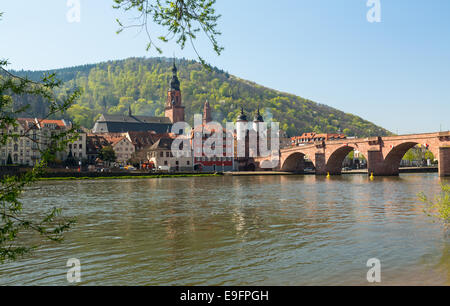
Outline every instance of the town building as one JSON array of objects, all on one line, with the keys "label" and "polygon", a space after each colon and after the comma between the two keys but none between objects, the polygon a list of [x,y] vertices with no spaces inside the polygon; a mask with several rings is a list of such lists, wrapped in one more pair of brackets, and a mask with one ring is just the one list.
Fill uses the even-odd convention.
[{"label": "town building", "polygon": [[173,137],[174,135],[170,133],[157,133],[153,131],[135,132],[131,131],[131,132],[121,134],[125,136],[132,142],[135,148],[135,153],[132,155],[131,160],[132,163],[137,165],[137,164],[141,165],[148,162],[147,155],[148,152],[154,143],[156,143],[160,138],[167,137]]},{"label": "town building", "polygon": [[[8,164],[8,160],[14,164],[33,166],[40,162],[42,152],[50,147],[52,141],[52,137],[66,131],[71,128],[71,124],[64,120],[56,120],[32,118],[17,118],[17,126],[11,126],[0,132],[3,136],[5,134],[18,136],[8,138],[7,143],[2,146],[0,144],[0,164],[4,165]],[[56,160],[64,161],[68,153],[67,151],[55,152]]]},{"label": "town building", "polygon": [[[235,157],[237,170],[242,171],[252,171],[256,170],[256,165],[254,158],[261,155],[260,148],[260,124],[265,122],[258,107],[252,123],[249,121],[247,116],[244,112],[243,108],[241,108],[241,112],[238,117],[236,123]],[[271,133],[270,129],[267,129],[264,136],[267,142],[267,149],[271,150]],[[251,141],[250,137],[255,137],[255,142]],[[239,148],[237,147],[245,143],[245,147]]]},{"label": "town building", "polygon": [[159,134],[170,133],[174,123],[185,121],[185,108],[182,104],[182,100],[180,86],[180,82],[177,75],[177,69],[174,61],[172,70],[173,74],[170,83],[170,87],[168,91],[167,100],[165,106],[165,117],[136,116],[132,114],[130,106],[129,108],[128,115],[114,115],[102,114],[96,122],[92,131],[94,134],[105,133],[147,132],[152,131]]},{"label": "town building", "polygon": [[291,144],[292,146],[296,146],[309,143],[328,141],[332,140],[336,140],[347,139],[347,136],[343,134],[336,134],[324,133],[320,134],[312,132],[308,133],[303,133],[301,136],[291,137]]},{"label": "town building", "polygon": [[165,117],[134,116],[130,110],[128,116],[124,115],[108,115],[102,114],[95,124],[92,132],[96,134],[105,133],[123,133],[132,131],[135,132],[139,132],[154,131],[158,133],[163,133],[170,132],[172,127],[172,123],[169,118]]},{"label": "town building", "polygon": [[87,159],[87,134],[84,130],[80,129],[78,129],[76,138],[73,142],[68,143],[67,148],[67,152],[71,153],[75,160],[80,161],[86,161]]},{"label": "town building", "polygon": [[[228,131],[222,128],[222,145],[223,149],[221,154],[206,154],[204,151],[205,145],[210,137],[212,137],[217,131],[215,126],[211,124],[212,120],[212,116],[210,104],[207,100],[204,105],[202,121],[202,125],[194,127],[194,128],[191,132],[191,143],[194,160],[194,170],[206,172],[227,171],[234,171],[234,138],[233,131]],[[214,155],[212,156],[206,156],[208,155]],[[211,149],[214,150],[213,146]]]},{"label": "town building", "polygon": [[120,134],[116,134],[111,133],[102,135],[113,149],[115,153],[116,158],[116,162],[121,166],[127,165],[132,156],[135,152],[135,148],[132,142],[128,138],[127,136]]},{"label": "town building", "polygon": [[[147,157],[151,167],[157,171],[184,171],[188,172],[193,171],[194,167],[193,166],[191,153],[187,154],[181,154],[177,156],[173,156],[172,145],[174,139],[169,137],[163,137],[156,141],[147,152]],[[182,153],[188,153],[186,152],[179,152]]]},{"label": "town building", "polygon": [[101,150],[105,147],[110,145],[109,143],[104,136],[101,135],[89,134],[86,137],[86,147],[87,163],[90,165],[95,165]]}]

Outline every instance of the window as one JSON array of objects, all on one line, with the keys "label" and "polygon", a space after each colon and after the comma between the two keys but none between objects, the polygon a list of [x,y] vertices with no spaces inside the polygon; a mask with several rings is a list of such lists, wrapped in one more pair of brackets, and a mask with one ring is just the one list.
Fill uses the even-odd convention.
[{"label": "window", "polygon": [[168,162],[166,161],[164,161],[164,165],[168,165]]},{"label": "window", "polygon": [[190,165],[190,161],[187,161],[187,166],[189,166]]},{"label": "window", "polygon": [[166,152],[166,157],[170,157],[170,152]]},{"label": "window", "polygon": [[79,149],[82,149],[82,144],[79,144]]},{"label": "window", "polygon": [[160,157],[164,157],[164,152],[160,152]]}]

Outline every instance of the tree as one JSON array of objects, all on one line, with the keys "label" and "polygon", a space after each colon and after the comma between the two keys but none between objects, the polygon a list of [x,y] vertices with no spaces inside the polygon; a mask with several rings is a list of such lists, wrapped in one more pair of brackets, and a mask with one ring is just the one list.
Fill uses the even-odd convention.
[{"label": "tree", "polygon": [[128,11],[133,11],[136,15],[134,19],[138,21],[134,24],[126,25],[122,24],[120,20],[116,20],[119,26],[118,34],[127,28],[139,28],[145,31],[148,39],[147,50],[154,48],[160,53],[162,53],[161,48],[155,43],[148,24],[152,21],[157,24],[164,27],[168,32],[166,35],[159,36],[158,40],[165,43],[175,39],[176,43],[183,49],[188,41],[196,53],[201,63],[206,66],[205,62],[196,49],[194,42],[199,32],[203,32],[209,40],[212,45],[215,52],[220,55],[224,48],[218,44],[217,37],[222,34],[217,30],[217,21],[221,16],[216,14],[214,7],[216,0],[114,0],[115,4],[112,8]]},{"label": "tree", "polygon": [[70,150],[66,159],[64,162],[65,166],[70,167],[72,167],[76,165],[76,161],[71,150]]},{"label": "tree", "polygon": [[100,150],[99,157],[102,160],[106,162],[114,162],[116,161],[116,157],[114,149],[110,146],[105,146]]},{"label": "tree", "polygon": [[[48,162],[54,159],[55,152],[64,150],[68,142],[76,137],[75,128],[52,136],[44,140],[49,144],[46,149],[41,151],[41,161],[30,171],[21,176],[5,176],[0,182],[0,264],[6,260],[13,260],[31,251],[34,247],[21,242],[18,238],[20,233],[27,231],[38,233],[48,239],[61,242],[63,233],[70,228],[75,220],[62,218],[59,209],[55,208],[45,215],[40,222],[29,220],[25,217],[22,210],[23,206],[19,198],[25,187],[30,185],[41,177]],[[216,0],[177,0],[173,1],[153,0],[114,0],[116,9],[136,10],[140,16],[141,26],[145,28],[149,40],[147,50],[154,46],[148,27],[148,17],[168,30],[168,35],[159,37],[160,41],[166,42],[174,38],[183,49],[187,41],[189,41],[203,64],[206,65],[196,50],[193,42],[198,32],[202,30],[211,42],[216,53],[220,55],[223,48],[216,42],[216,36],[221,34],[216,30],[217,22],[220,16],[216,15],[213,6]],[[76,89],[64,96],[54,94],[55,90],[61,86],[61,82],[57,80],[55,74],[44,75],[39,82],[16,76],[3,68],[7,66],[7,61],[0,59],[0,131],[9,131],[9,127],[17,126],[16,116],[30,107],[29,103],[15,110],[13,104],[18,97],[31,96],[36,98],[46,105],[47,113],[42,118],[64,114],[81,94],[80,90]],[[32,141],[37,142],[29,136],[30,128],[22,134],[1,133],[0,145],[5,145],[9,139],[28,138]],[[101,151],[102,158],[106,161],[115,161],[115,153],[111,147],[106,147]],[[87,109],[75,108],[71,110],[78,121],[82,122],[88,119],[81,114]],[[117,20],[120,26],[119,32],[128,27],[123,25]],[[4,13],[0,11],[0,20]],[[160,48],[155,45],[156,49],[161,52]]]},{"label": "tree", "polygon": [[[25,187],[29,186],[41,177],[48,162],[54,158],[54,152],[63,150],[69,141],[73,139],[74,129],[55,135],[51,135],[46,139],[41,139],[49,144],[46,149],[41,150],[41,161],[34,166],[32,170],[22,175],[4,176],[0,181],[0,263],[9,260],[13,260],[33,250],[36,246],[31,246],[19,239],[24,232],[36,233],[51,241],[62,241],[62,234],[69,229],[75,220],[61,217],[61,209],[54,208],[44,215],[40,221],[29,220],[23,212],[23,205],[20,200],[20,196]],[[25,96],[39,97],[49,110],[47,117],[63,113],[69,108],[80,95],[80,90],[75,90],[61,98],[57,98],[54,92],[56,88],[60,87],[61,82],[56,79],[54,74],[44,76],[40,82],[33,82],[26,78],[17,77],[6,70],[7,61],[0,59],[0,131],[5,131],[0,138],[0,146],[6,145],[9,140],[15,140],[24,137],[37,144],[38,140],[32,138],[29,134],[33,127],[29,127],[22,133],[9,133],[10,129],[18,126],[16,116],[27,109],[30,105],[25,105],[17,109],[13,107],[14,98]],[[12,161],[9,154],[8,163]],[[0,20],[3,13],[0,12]]]},{"label": "tree", "polygon": [[[45,139],[36,140],[31,137],[30,132],[34,126],[21,133],[4,133],[0,141],[0,145],[4,145],[10,140],[16,140],[24,137],[35,143],[44,141],[49,144],[46,148],[41,150],[41,161],[34,166],[32,170],[23,175],[5,176],[0,181],[0,264],[6,260],[13,260],[33,250],[35,246],[30,246],[17,238],[24,232],[37,233],[52,241],[61,241],[63,232],[69,229],[75,220],[61,217],[59,208],[54,208],[42,217],[41,221],[29,220],[22,212],[23,205],[19,198],[25,187],[29,186],[41,177],[48,162],[54,158],[54,152],[61,151],[65,148],[68,142],[73,139],[75,133],[73,129],[54,135],[50,135]],[[54,89],[62,84],[52,75],[47,75],[39,82],[33,82],[28,79],[15,76],[3,68],[7,65],[6,61],[0,59],[0,130],[9,131],[18,125],[15,117],[27,108],[27,106],[13,110],[12,106],[13,100],[12,96],[19,97],[23,95],[39,96],[46,102],[49,110],[48,116],[64,113],[81,93],[77,89],[62,99],[55,98]]]},{"label": "tree", "polygon": [[7,165],[12,165],[13,163],[12,158],[10,153],[8,153],[7,161]]},{"label": "tree", "polygon": [[420,200],[426,204],[424,211],[428,216],[432,217],[435,221],[443,223],[446,229],[447,229],[450,224],[450,185],[446,185],[442,184],[441,187],[441,191],[440,195],[435,196],[433,200],[429,199],[423,192],[418,195]]}]

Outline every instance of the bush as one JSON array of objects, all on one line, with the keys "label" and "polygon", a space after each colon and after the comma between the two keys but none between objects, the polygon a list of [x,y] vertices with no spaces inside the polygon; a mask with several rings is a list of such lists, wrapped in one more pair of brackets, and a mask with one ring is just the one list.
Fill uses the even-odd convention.
[{"label": "bush", "polygon": [[424,193],[419,193],[419,199],[426,204],[424,211],[427,215],[433,218],[438,222],[441,222],[447,229],[450,223],[450,185],[441,184],[442,191],[439,195],[435,196],[434,200],[429,200]]}]

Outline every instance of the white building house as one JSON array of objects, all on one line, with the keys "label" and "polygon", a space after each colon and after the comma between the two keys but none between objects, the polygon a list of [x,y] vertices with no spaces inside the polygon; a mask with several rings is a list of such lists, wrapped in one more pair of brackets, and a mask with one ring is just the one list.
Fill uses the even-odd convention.
[{"label": "white building house", "polygon": [[[1,135],[7,134],[14,137],[9,137],[5,145],[0,145],[0,165],[4,165],[8,164],[8,158],[13,164],[33,166],[41,160],[41,153],[51,145],[52,137],[69,129],[73,126],[68,122],[64,120],[57,120],[30,118],[18,118],[16,126],[10,126],[0,131]],[[71,150],[75,159],[86,158],[86,137],[84,133],[81,133],[73,144],[68,144],[67,149],[56,153],[56,158],[63,162],[66,158]]]}]

